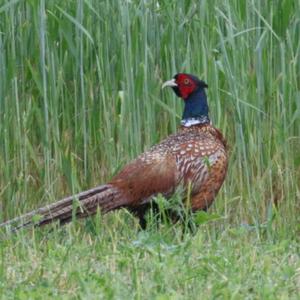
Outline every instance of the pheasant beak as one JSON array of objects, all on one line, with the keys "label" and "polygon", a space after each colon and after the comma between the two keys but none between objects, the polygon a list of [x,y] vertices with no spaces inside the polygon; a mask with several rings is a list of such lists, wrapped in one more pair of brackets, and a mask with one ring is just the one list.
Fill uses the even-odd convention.
[{"label": "pheasant beak", "polygon": [[167,81],[163,83],[162,88],[162,89],[168,86],[169,87],[173,87],[178,86],[177,83],[176,83],[174,78],[172,79]]}]

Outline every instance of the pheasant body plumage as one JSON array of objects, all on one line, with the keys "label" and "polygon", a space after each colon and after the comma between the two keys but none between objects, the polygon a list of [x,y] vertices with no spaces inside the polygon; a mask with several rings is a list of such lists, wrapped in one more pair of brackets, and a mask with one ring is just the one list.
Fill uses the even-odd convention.
[{"label": "pheasant body plumage", "polygon": [[[197,204],[192,202],[192,207],[194,210],[206,208],[211,204],[212,198],[218,191],[225,177],[227,166],[227,162],[226,145],[219,131],[209,124],[200,124],[190,127],[182,127],[179,132],[169,137],[140,156],[129,164],[112,180],[111,184],[120,188],[123,192],[128,194],[128,203],[133,203],[137,202],[140,204],[147,202],[148,197],[153,197],[153,192],[169,196],[182,182],[185,187],[190,181],[192,188],[192,196],[195,196],[205,190],[207,195],[198,196]],[[142,173],[147,179],[147,185],[143,184],[140,180],[144,181],[144,178],[138,178]],[[136,192],[140,190],[139,194]]]},{"label": "pheasant body plumage", "polygon": [[208,117],[208,108],[204,89],[208,86],[196,77],[188,74],[178,74],[171,80],[164,84],[172,87],[177,95],[183,98],[185,102],[185,108],[181,127],[176,134],[172,134],[160,143],[154,146],[124,167],[109,183],[79,194],[62,200],[0,225],[12,225],[16,228],[32,225],[32,217],[37,214],[41,216],[35,225],[43,225],[56,220],[65,223],[71,220],[74,214],[78,217],[85,217],[96,213],[99,208],[103,214],[122,207],[128,208],[140,218],[141,226],[145,227],[144,215],[153,197],[159,194],[169,198],[180,185],[186,189],[190,186],[190,203],[192,211],[206,209],[211,205],[225,178],[228,162],[226,142],[219,130],[212,126]]}]

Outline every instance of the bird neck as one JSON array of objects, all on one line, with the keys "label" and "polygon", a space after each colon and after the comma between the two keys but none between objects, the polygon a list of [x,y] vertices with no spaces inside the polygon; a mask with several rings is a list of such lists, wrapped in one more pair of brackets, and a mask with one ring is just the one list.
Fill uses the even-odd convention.
[{"label": "bird neck", "polygon": [[185,101],[185,105],[181,123],[184,126],[188,127],[193,125],[200,124],[210,123],[210,120],[208,114],[208,107],[206,94],[204,88],[200,88],[197,90],[188,97]]}]

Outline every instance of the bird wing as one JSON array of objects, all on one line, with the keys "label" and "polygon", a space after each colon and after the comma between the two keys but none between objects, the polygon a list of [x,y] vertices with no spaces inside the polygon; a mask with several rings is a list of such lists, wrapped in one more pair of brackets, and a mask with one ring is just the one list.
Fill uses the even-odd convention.
[{"label": "bird wing", "polygon": [[115,176],[110,183],[115,186],[125,194],[128,201],[128,205],[131,206],[139,205],[148,201],[151,197],[160,193],[166,195],[172,193],[176,185],[176,160],[170,153],[162,153],[155,151],[147,151],[136,159],[125,166],[120,173]]}]

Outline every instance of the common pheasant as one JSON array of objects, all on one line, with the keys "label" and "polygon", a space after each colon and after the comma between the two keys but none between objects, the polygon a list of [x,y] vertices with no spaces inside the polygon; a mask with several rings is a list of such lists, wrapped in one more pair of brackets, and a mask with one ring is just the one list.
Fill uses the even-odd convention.
[{"label": "common pheasant", "polygon": [[145,213],[151,205],[151,199],[160,193],[166,198],[170,198],[179,186],[190,190],[190,207],[192,211],[203,210],[207,209],[212,203],[224,181],[227,170],[228,158],[226,142],[219,130],[212,126],[209,117],[207,99],[205,91],[207,84],[191,74],[179,73],[163,84],[163,88],[168,86],[172,88],[176,95],[184,99],[184,110],[180,128],[177,133],[171,135],[139,156],[128,164],[108,183],[75,195],[68,197],[57,202],[46,206],[9,221],[2,223],[0,227],[9,226],[16,230],[30,225],[41,226],[57,220],[62,224],[71,221],[73,216],[80,218],[95,214],[98,209],[103,213],[125,207],[139,217],[141,226],[145,228]]}]

